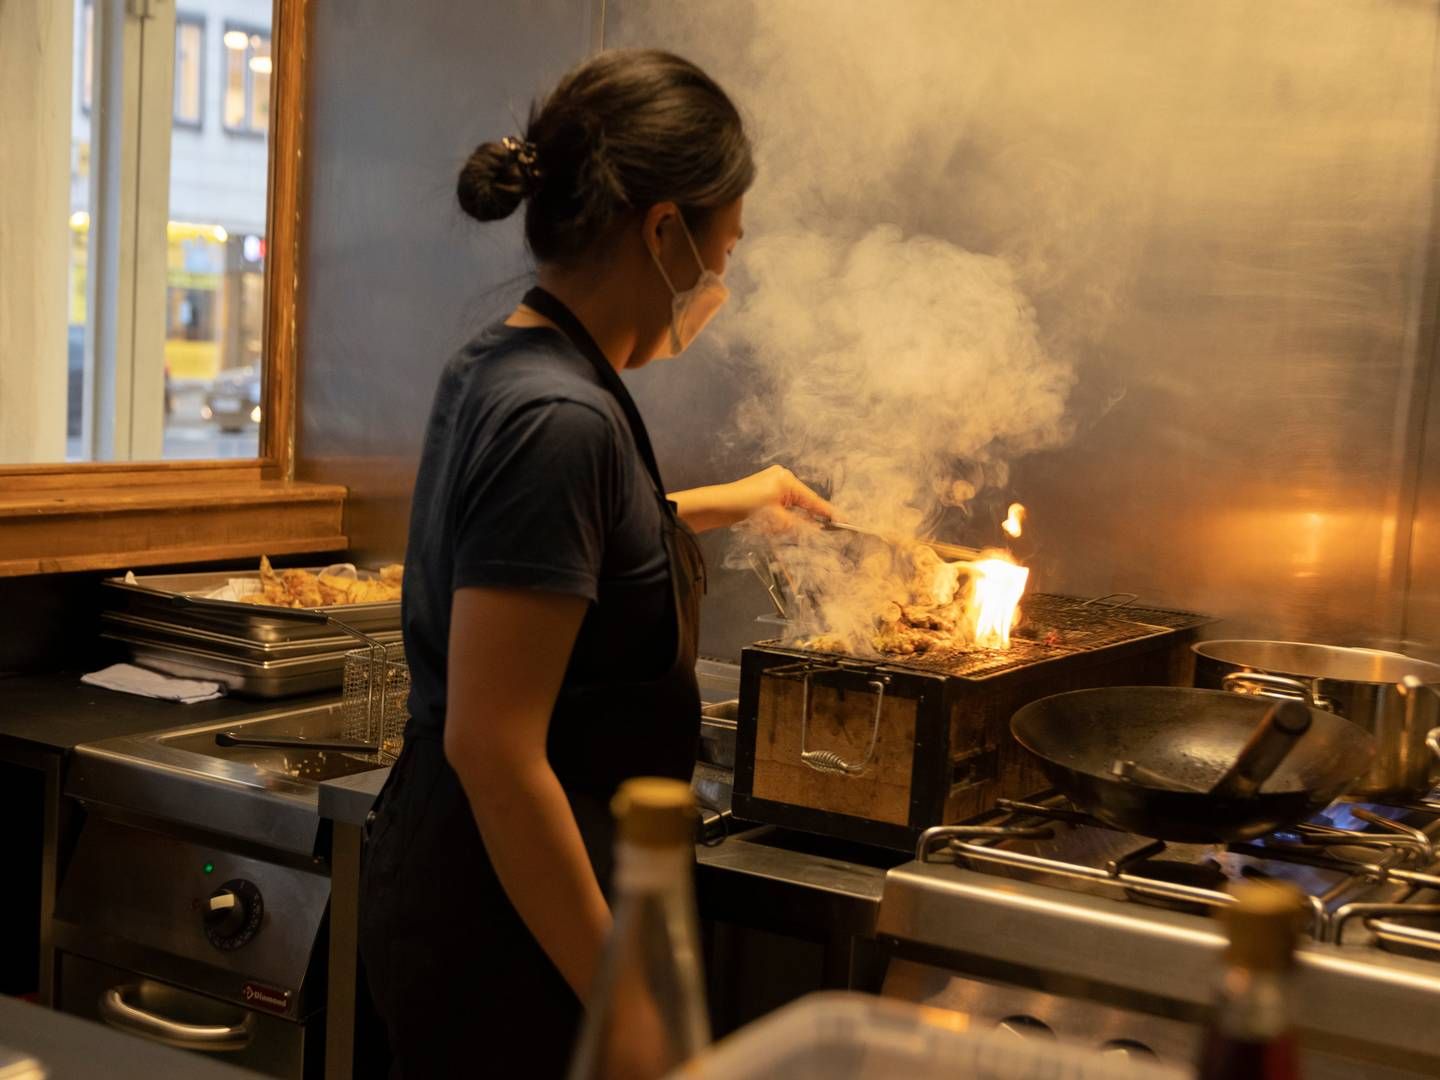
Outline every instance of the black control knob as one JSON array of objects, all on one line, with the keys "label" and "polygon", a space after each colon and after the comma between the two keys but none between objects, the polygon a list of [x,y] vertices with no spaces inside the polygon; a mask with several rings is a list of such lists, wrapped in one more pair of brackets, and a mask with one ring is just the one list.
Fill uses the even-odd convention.
[{"label": "black control knob", "polygon": [[206,936],[214,947],[224,950],[236,949],[247,943],[257,932],[262,922],[264,910],[263,898],[258,888],[251,882],[241,879],[235,879],[225,883],[204,902],[202,908]]}]

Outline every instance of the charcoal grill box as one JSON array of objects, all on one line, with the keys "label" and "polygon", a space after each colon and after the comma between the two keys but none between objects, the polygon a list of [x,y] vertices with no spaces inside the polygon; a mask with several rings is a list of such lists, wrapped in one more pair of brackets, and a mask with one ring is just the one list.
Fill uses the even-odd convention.
[{"label": "charcoal grill box", "polygon": [[1102,605],[1081,599],[1041,594],[1027,600],[1025,627],[1008,649],[865,659],[764,642],[743,649],[733,807],[737,818],[911,852],[925,828],[964,821],[993,806],[998,798],[1023,798],[1047,786],[1042,772],[1010,735],[1009,722],[1015,711],[1031,701],[1068,690],[1117,685],[1189,685],[1194,664],[1190,648],[1207,619],[1184,611]]}]

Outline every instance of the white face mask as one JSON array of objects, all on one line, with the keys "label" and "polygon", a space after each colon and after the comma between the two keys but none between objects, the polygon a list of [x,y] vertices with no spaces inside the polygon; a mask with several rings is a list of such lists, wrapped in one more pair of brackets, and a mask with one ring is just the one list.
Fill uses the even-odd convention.
[{"label": "white face mask", "polygon": [[672,309],[670,331],[667,341],[654,358],[661,359],[676,356],[688,346],[727,300],[730,293],[719,275],[705,266],[682,216],[679,223],[702,272],[693,287],[683,291],[676,290],[655,252],[651,253],[656,266],[672,294]]}]

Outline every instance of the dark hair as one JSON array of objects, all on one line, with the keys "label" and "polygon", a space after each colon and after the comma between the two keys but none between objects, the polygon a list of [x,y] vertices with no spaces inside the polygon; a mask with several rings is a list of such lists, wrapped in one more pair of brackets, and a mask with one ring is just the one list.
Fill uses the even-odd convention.
[{"label": "dark hair", "polygon": [[694,64],[670,53],[650,48],[601,52],[569,72],[543,103],[533,105],[523,138],[483,143],[473,152],[460,172],[456,193],[464,212],[483,222],[507,217],[528,197],[525,232],[529,248],[540,262],[565,261],[588,251],[628,214],[643,211],[662,201],[675,201],[692,227],[701,228],[707,211],[726,205],[746,192],[756,171],[739,111],[720,87]]}]

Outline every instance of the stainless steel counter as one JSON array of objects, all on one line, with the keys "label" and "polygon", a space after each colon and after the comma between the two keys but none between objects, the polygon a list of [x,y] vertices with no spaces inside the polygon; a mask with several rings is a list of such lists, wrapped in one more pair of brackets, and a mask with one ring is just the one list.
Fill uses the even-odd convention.
[{"label": "stainless steel counter", "polygon": [[158,1077],[185,1077],[189,1080],[252,1080],[258,1073],[142,1040],[98,1024],[0,995],[0,1046],[29,1055],[47,1069],[49,1080],[90,1080],[99,1076],[111,1080],[151,1080]]}]

